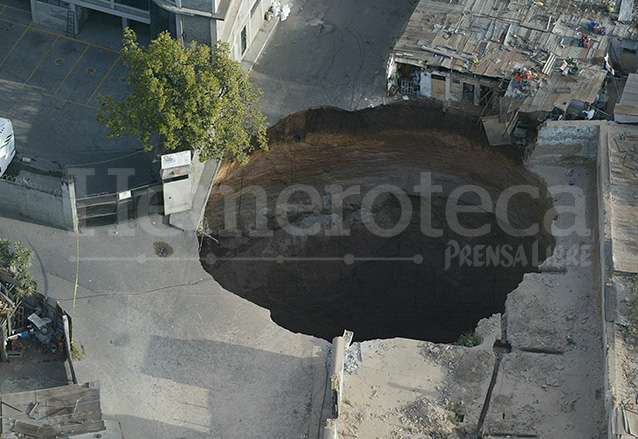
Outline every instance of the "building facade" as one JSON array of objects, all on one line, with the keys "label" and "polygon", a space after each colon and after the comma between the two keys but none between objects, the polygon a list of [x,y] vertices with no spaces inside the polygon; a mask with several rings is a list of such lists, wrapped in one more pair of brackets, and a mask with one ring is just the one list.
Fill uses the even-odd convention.
[{"label": "building facade", "polygon": [[187,44],[192,41],[211,45],[220,40],[230,44],[232,57],[240,62],[267,18],[267,13],[274,0],[66,0],[31,0],[32,19],[34,23],[53,28],[70,36],[76,35],[92,11],[97,11],[121,17],[123,27],[127,27],[129,20],[149,24],[152,38],[163,31],[168,30],[175,39],[180,38]]}]

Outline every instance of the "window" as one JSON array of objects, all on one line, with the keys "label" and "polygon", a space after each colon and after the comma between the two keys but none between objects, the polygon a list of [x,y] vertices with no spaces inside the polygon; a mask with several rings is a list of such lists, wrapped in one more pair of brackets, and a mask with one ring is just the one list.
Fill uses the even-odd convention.
[{"label": "window", "polygon": [[247,48],[247,38],[246,27],[244,26],[241,32],[241,54],[243,55],[245,52]]},{"label": "window", "polygon": [[261,0],[256,0],[252,7],[250,12],[251,16],[254,15],[259,5]]}]

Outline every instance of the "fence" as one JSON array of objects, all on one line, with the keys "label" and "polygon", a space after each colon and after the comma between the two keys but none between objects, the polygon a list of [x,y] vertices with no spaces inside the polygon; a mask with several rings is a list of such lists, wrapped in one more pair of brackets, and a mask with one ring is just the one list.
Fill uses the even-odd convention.
[{"label": "fence", "polygon": [[163,214],[163,184],[148,185],[133,189],[124,194],[120,193],[100,194],[77,199],[75,195],[75,185],[72,177],[64,177],[59,180],[59,187],[55,188],[42,186],[19,178],[5,176],[0,179],[0,214],[12,214],[47,225],[69,230],[76,231],[80,225],[84,227],[90,227],[113,224],[134,219],[151,214]]},{"label": "fence", "polygon": [[75,200],[79,225],[81,228],[115,224],[125,221],[132,220],[151,214],[163,214],[163,188],[161,183],[137,188],[124,193],[98,194]]},{"label": "fence", "polygon": [[59,180],[59,186],[55,188],[47,188],[20,178],[6,177],[0,178],[0,214],[8,213],[24,217],[44,224],[69,230],[76,230],[77,224],[75,220],[75,188],[72,178],[63,178]]},{"label": "fence", "polygon": [[71,343],[72,339],[72,320],[66,311],[63,310],[57,302],[39,293],[35,293],[21,299],[15,318],[16,328],[27,326],[27,317],[36,311],[42,317],[49,317],[52,321],[51,325],[54,332],[64,334],[65,356],[65,367],[69,383],[77,383],[77,379],[75,373],[72,360]]}]

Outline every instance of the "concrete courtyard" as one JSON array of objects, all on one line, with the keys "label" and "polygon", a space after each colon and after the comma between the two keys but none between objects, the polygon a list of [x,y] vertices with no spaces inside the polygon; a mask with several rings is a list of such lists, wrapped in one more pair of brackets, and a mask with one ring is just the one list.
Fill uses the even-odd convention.
[{"label": "concrete courtyard", "polygon": [[[119,419],[125,438],[288,438],[317,437],[319,419],[323,405],[328,343],[311,337],[290,333],[271,322],[268,312],[222,289],[202,268],[198,259],[198,242],[194,235],[163,226],[158,216],[115,228],[103,228],[79,235],[7,218],[0,220],[0,236],[22,241],[36,252],[32,271],[38,282],[38,291],[58,300],[63,307],[72,313],[76,268],[76,245],[79,239],[80,257],[78,290],[73,321],[75,342],[85,351],[84,359],[74,364],[81,381],[101,380],[102,386],[102,408],[106,418]],[[155,241],[167,242],[175,251],[168,259],[155,256],[153,246]]]},{"label": "concrete courtyard", "polygon": [[[7,172],[11,175],[22,177],[30,182],[53,188],[60,186],[56,178],[66,166],[74,173],[82,173],[86,169],[95,174],[88,179],[87,188],[81,187],[78,196],[115,190],[115,177],[108,174],[110,168],[132,168],[136,171],[129,181],[130,187],[142,186],[156,178],[152,162],[152,154],[143,151],[139,141],[129,138],[107,138],[106,129],[95,121],[98,107],[97,95],[111,95],[117,101],[127,96],[123,79],[127,71],[118,58],[118,51],[121,46],[121,20],[99,13],[93,13],[77,37],[73,38],[33,26],[28,1],[22,0],[1,0],[0,5],[0,92],[3,98],[0,117],[12,119],[15,133],[17,158]],[[148,41],[148,27],[138,26],[141,41]],[[22,158],[31,159],[28,163],[23,163]]]}]

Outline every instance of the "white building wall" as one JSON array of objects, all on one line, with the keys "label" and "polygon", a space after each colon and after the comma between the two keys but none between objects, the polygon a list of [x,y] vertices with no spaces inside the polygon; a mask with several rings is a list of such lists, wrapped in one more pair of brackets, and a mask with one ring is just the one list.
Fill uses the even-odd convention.
[{"label": "white building wall", "polygon": [[266,12],[272,3],[272,0],[236,0],[240,2],[236,8],[236,12],[227,19],[224,23],[224,30],[223,35],[227,35],[227,40],[231,46],[231,54],[235,60],[240,61],[244,55],[241,51],[241,32],[246,27],[246,33],[247,47],[249,48],[258,32],[265,21],[264,17]]},{"label": "white building wall", "polygon": [[421,96],[427,97],[431,97],[432,93],[432,82],[431,73],[429,72],[423,72],[421,76],[420,87]]},{"label": "white building wall", "polygon": [[[248,49],[265,21],[264,17],[273,0],[235,0],[230,6],[225,20],[212,20],[205,17],[177,16],[177,30],[181,28],[186,42],[195,41],[209,45],[213,45],[220,40],[229,44],[231,57],[240,62],[244,55],[241,50],[241,32],[246,27],[246,40]],[[195,5],[191,5],[188,0],[183,0],[182,4],[186,7],[195,8]]]}]

